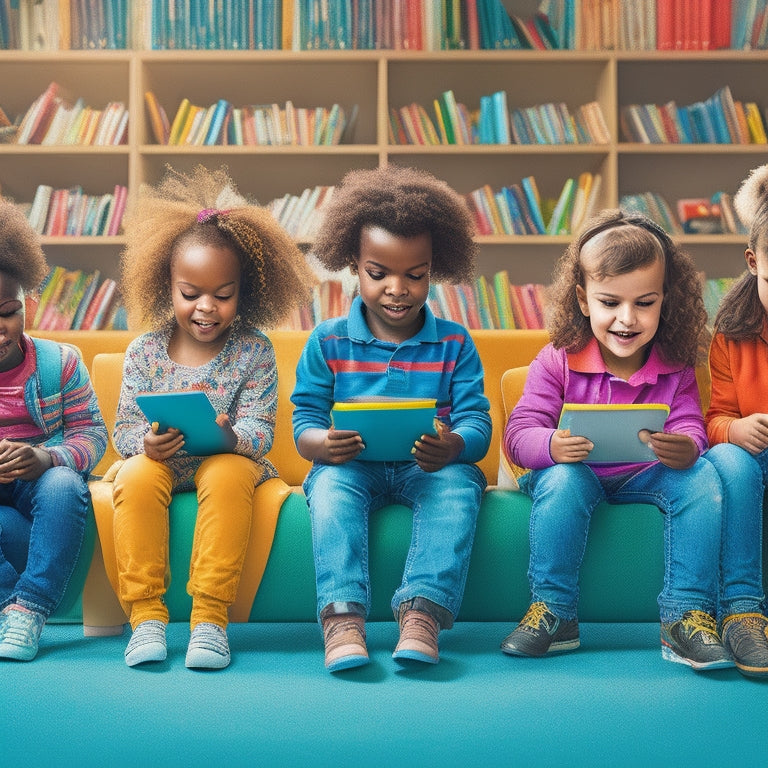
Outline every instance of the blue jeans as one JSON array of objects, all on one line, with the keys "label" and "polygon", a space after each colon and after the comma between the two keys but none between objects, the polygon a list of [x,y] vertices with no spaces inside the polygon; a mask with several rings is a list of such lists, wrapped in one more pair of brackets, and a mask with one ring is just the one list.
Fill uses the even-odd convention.
[{"label": "blue jeans", "polygon": [[394,613],[402,602],[418,597],[425,598],[445,610],[439,620],[442,627],[449,628],[458,612],[463,594],[479,509],[486,480],[479,468],[471,464],[450,464],[435,473],[425,473],[413,462],[373,462],[354,460],[341,465],[314,464],[304,484],[311,517],[317,591],[317,612],[332,603],[350,602],[362,605],[367,616],[371,605],[368,560],[369,514],[388,504],[404,504],[413,510],[412,537],[401,584],[391,599]]},{"label": "blue jeans", "polygon": [[720,561],[720,612],[721,618],[734,613],[762,611],[764,606],[764,597],[762,566],[762,533],[764,493],[768,474],[768,449],[754,456],[737,445],[724,443],[713,446],[704,456],[714,465],[721,479],[723,491],[722,543]]},{"label": "blue jeans", "polygon": [[85,479],[67,466],[53,466],[34,481],[18,480],[8,484],[0,484],[0,609],[12,603],[18,603],[47,617],[56,609],[63,596],[75,567],[82,545],[89,502],[89,493]]},{"label": "blue jeans", "polygon": [[532,471],[521,478],[520,487],[532,497],[529,578],[533,602],[542,601],[558,616],[564,619],[577,619],[578,579],[593,509],[604,500],[614,504],[645,503],[655,505],[664,513],[664,584],[658,600],[662,622],[675,621],[687,610],[701,610],[714,615],[717,601],[718,563],[720,540],[722,490],[718,475],[710,463],[700,458],[691,469],[682,470],[670,469],[657,461],[638,473],[600,480],[586,463],[563,463],[541,470]]}]

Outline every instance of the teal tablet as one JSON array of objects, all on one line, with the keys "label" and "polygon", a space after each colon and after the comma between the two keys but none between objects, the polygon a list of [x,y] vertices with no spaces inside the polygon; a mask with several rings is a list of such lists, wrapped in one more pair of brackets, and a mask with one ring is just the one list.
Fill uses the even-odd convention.
[{"label": "teal tablet", "polygon": [[178,428],[184,436],[185,443],[183,447],[187,453],[202,456],[228,452],[223,431],[215,421],[217,414],[206,394],[201,391],[194,390],[190,391],[142,393],[136,396],[136,402],[150,423],[157,422],[159,426],[159,432],[164,432],[170,427]]},{"label": "teal tablet", "polygon": [[651,462],[656,460],[656,456],[648,445],[639,438],[638,433],[642,430],[653,432],[663,431],[664,424],[669,413],[669,407],[665,404],[610,404],[592,405],[565,403],[562,409],[558,427],[562,429],[570,429],[572,435],[587,437],[595,445],[586,461],[590,463],[618,463]]},{"label": "teal tablet", "polygon": [[377,399],[363,401],[339,402],[334,404],[331,415],[334,428],[359,432],[366,447],[357,457],[362,460],[379,461],[400,461],[413,460],[412,450],[415,442],[425,434],[435,434],[436,399]]}]

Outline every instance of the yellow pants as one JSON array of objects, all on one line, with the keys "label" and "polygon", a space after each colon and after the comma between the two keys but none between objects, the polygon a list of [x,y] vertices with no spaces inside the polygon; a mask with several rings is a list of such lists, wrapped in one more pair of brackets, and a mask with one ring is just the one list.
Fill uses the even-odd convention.
[{"label": "yellow pants", "polygon": [[[254,490],[263,473],[262,468],[247,457],[234,454],[217,454],[204,460],[195,474],[198,506],[187,589],[193,600],[190,622],[192,628],[202,621],[227,627],[227,609],[235,600],[248,543],[253,512]],[[114,534],[120,600],[130,607],[129,619],[133,629],[144,620],[155,619],[168,623],[169,615],[163,599],[166,590],[169,567],[169,535],[168,508],[172,497],[173,475],[168,466],[142,455],[132,456],[122,464],[114,480]]]}]

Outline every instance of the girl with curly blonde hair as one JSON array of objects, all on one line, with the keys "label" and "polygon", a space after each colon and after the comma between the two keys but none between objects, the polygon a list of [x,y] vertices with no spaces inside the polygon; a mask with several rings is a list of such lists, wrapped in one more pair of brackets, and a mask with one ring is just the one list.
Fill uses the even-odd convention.
[{"label": "girl with curly blonde hair", "polygon": [[[273,346],[261,329],[279,324],[298,303],[308,300],[312,276],[300,251],[267,211],[240,198],[226,170],[210,171],[198,165],[188,176],[171,170],[156,188],[144,186],[126,222],[127,246],[122,259],[123,294],[132,319],[150,328],[127,348],[114,439],[117,450],[125,459],[114,478],[114,528],[119,598],[127,608],[133,632],[124,656],[129,666],[165,659],[168,612],[163,600],[168,559],[168,508],[173,492],[197,488],[198,507],[188,587],[192,599],[191,632],[185,666],[196,668],[221,668],[228,665],[227,610],[236,597],[250,531],[255,486],[277,473],[265,456],[272,444],[277,402],[277,373]],[[195,455],[185,449],[185,435],[172,426],[164,430],[148,422],[135,400],[140,393],[197,390],[206,392],[217,413],[222,446],[210,455]]]},{"label": "girl with curly blonde hair", "polygon": [[[536,656],[579,648],[578,577],[592,513],[600,502],[656,504],[664,513],[665,582],[660,597],[662,658],[703,670],[733,665],[718,636],[716,620],[721,484],[711,464],[701,456],[707,446],[694,366],[706,319],[700,285],[691,258],[679,250],[662,229],[645,217],[616,210],[604,212],[591,220],[557,265],[551,322],[552,341],[532,361],[522,396],[510,416],[503,440],[504,452],[513,463],[532,470],[521,478],[520,487],[533,498],[530,525],[531,551],[529,572],[532,600],[528,612],[501,646],[510,655]],[[663,432],[645,430],[627,436],[627,443],[647,442],[655,459],[617,455],[598,463],[589,459],[594,443],[557,425],[564,403],[592,405],[659,403],[669,408]]]},{"label": "girl with curly blonde hair", "polygon": [[768,618],[765,614],[762,561],[763,502],[768,475],[768,396],[765,391],[768,375],[768,164],[754,170],[742,184],[734,198],[734,205],[741,221],[750,228],[745,256],[747,271],[723,299],[715,319],[714,334],[710,349],[711,401],[706,416],[708,438],[712,447],[706,456],[718,470],[723,486],[723,512],[720,611],[723,639],[739,670],[747,676],[768,677]]}]

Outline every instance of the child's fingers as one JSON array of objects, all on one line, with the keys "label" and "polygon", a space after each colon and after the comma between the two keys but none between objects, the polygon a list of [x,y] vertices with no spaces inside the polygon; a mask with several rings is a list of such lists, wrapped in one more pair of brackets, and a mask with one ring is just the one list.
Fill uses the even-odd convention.
[{"label": "child's fingers", "polygon": [[434,428],[438,438],[442,439],[442,438],[449,430],[448,426],[437,418],[436,417],[433,421]]}]

